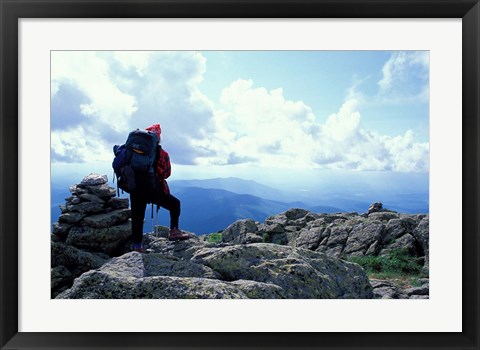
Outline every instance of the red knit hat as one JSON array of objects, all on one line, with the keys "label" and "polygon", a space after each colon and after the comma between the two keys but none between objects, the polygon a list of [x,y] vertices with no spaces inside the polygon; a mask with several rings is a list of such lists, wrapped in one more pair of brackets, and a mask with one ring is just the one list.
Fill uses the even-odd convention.
[{"label": "red knit hat", "polygon": [[160,124],[154,124],[146,128],[147,131],[151,131],[155,133],[160,140],[161,128]]}]

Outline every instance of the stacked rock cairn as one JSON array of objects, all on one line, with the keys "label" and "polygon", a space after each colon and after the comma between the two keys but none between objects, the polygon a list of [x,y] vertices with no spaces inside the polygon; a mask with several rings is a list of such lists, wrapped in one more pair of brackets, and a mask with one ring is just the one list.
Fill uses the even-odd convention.
[{"label": "stacked rock cairn", "polygon": [[126,244],[131,236],[131,212],[128,198],[122,198],[116,197],[116,189],[109,186],[107,176],[92,173],[84,178],[81,182],[70,187],[71,196],[65,199],[66,203],[60,206],[61,212],[57,222],[52,225],[52,292],[55,286],[54,280],[65,281],[76,277],[80,274],[103,263],[111,257],[118,256],[124,253]]}]

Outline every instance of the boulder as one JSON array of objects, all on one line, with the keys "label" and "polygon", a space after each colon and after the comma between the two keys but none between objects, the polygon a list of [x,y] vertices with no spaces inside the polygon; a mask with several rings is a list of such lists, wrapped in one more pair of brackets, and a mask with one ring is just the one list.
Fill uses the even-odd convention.
[{"label": "boulder", "polygon": [[95,202],[95,203],[104,204],[105,202],[104,200],[97,196],[92,194],[86,193],[84,194],[79,195],[79,199],[86,201]]},{"label": "boulder", "polygon": [[311,250],[316,250],[319,246],[323,231],[326,229],[322,227],[315,227],[308,229],[305,228],[299,231],[298,235],[294,241],[290,240],[289,245],[300,247]]},{"label": "boulder", "polygon": [[222,241],[237,244],[242,244],[246,243],[247,239],[247,234],[253,234],[258,231],[258,227],[256,222],[250,219],[243,220],[239,220],[235,222],[226,228],[222,233]]},{"label": "boulder", "polygon": [[57,222],[53,224],[52,229],[52,233],[61,239],[64,240],[67,238],[69,232],[73,225],[63,222]]},{"label": "boulder", "polygon": [[68,213],[61,214],[58,219],[58,222],[61,223],[75,224],[81,221],[86,215],[78,212],[66,212]]},{"label": "boulder", "polygon": [[398,218],[399,216],[397,213],[393,212],[384,211],[382,212],[374,212],[368,215],[368,218],[371,220],[375,220],[387,222],[390,220]]},{"label": "boulder", "polygon": [[403,291],[401,287],[393,283],[388,281],[382,280],[371,279],[370,282],[373,288],[374,299],[407,299],[408,295]]},{"label": "boulder", "polygon": [[380,202],[374,202],[376,203],[371,204],[369,208],[368,209],[368,214],[369,214],[383,210],[383,204]]},{"label": "boulder", "polygon": [[116,195],[116,189],[111,187],[107,184],[102,184],[100,185],[92,186],[88,186],[86,187],[89,193],[93,194],[103,199],[108,200]]},{"label": "boulder", "polygon": [[211,279],[194,277],[179,277],[161,276],[138,278],[129,278],[125,276],[115,277],[105,272],[97,271],[92,271],[83,275],[74,282],[73,287],[58,295],[56,299],[247,299],[251,298],[270,299],[285,297],[283,291],[277,286],[256,282],[249,281],[245,283],[241,281],[229,282]]},{"label": "boulder", "polygon": [[87,271],[101,267],[109,259],[99,255],[81,250],[61,242],[55,242],[51,241],[51,268],[62,266],[68,269],[75,278]]},{"label": "boulder", "polygon": [[151,254],[140,254],[136,252],[131,252],[118,257],[114,258],[100,268],[99,271],[105,272],[114,277],[119,276],[133,277],[137,278],[157,276],[192,277],[208,278],[219,279],[221,276],[209,267],[180,259],[174,256],[168,256],[161,254],[149,253]]},{"label": "boulder", "polygon": [[112,260],[97,270],[88,272],[84,274],[74,282],[72,288],[57,296],[57,299],[76,299],[83,298],[106,299],[135,299],[139,298],[144,299],[159,298],[174,299],[178,298],[187,299],[197,298],[202,299],[229,298],[241,299],[252,298],[280,298],[284,296],[284,291],[279,287],[274,285],[252,281],[240,281],[229,282],[218,280],[219,274],[207,266],[177,259],[173,257],[167,257],[160,254],[141,254],[133,252]]},{"label": "boulder", "polygon": [[387,254],[393,250],[401,250],[405,249],[406,250],[413,256],[415,256],[416,250],[415,240],[413,236],[409,234],[406,234],[392,241],[391,242],[391,243],[381,250],[380,255],[384,255]]},{"label": "boulder", "polygon": [[127,198],[122,198],[114,197],[109,200],[107,204],[109,207],[115,210],[120,209],[125,209],[129,207],[129,199]]},{"label": "boulder", "polygon": [[120,225],[104,228],[96,228],[85,226],[72,227],[65,243],[81,249],[85,249],[90,251],[101,252],[105,253],[111,256],[116,254],[117,251],[122,248],[125,243],[131,235],[131,223],[129,222]]},{"label": "boulder", "polygon": [[371,298],[373,294],[370,285],[363,269],[358,265],[329,257],[327,255],[303,249],[264,243],[237,245],[218,248],[205,248],[198,251],[194,254],[192,261],[206,265],[218,272],[228,281],[247,280],[277,285],[283,289],[288,298]]},{"label": "boulder", "polygon": [[94,202],[82,202],[78,204],[73,204],[67,205],[67,210],[70,212],[77,212],[80,214],[85,215],[97,213],[101,212],[105,209],[104,208],[103,204],[98,203]]},{"label": "boulder", "polygon": [[124,223],[130,218],[131,214],[131,209],[120,209],[108,213],[104,213],[88,216],[84,218],[81,222],[81,224],[87,226],[97,228],[106,228]]},{"label": "boulder", "polygon": [[425,255],[425,265],[428,269],[429,263],[429,216],[424,216],[421,220],[417,227],[414,229],[412,234],[415,238],[423,252],[420,253]]},{"label": "boulder", "polygon": [[361,224],[354,227],[351,232],[346,243],[344,253],[348,255],[355,252],[360,252],[363,254],[365,254],[370,246],[376,241],[382,239],[384,233],[385,225],[381,223],[377,222],[370,222]]},{"label": "boulder", "polygon": [[73,279],[73,277],[70,271],[65,267],[61,265],[51,269],[51,289],[53,290],[57,290],[62,287],[66,285],[70,284]]},{"label": "boulder", "polygon": [[102,185],[108,183],[108,180],[107,175],[102,175],[94,173],[92,173],[88,175],[84,177],[84,178],[78,186],[82,188],[85,188],[89,186],[93,186]]}]

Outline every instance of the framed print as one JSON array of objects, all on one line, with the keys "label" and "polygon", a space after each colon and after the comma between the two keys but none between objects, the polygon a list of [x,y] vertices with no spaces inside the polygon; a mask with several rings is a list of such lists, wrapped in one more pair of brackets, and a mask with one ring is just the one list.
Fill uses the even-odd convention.
[{"label": "framed print", "polygon": [[[478,349],[478,239],[479,1],[311,1],[305,2],[183,1],[177,2],[1,1],[2,30],[1,51],[2,96],[1,101],[1,308],[0,343],[2,349],[51,348],[210,348],[241,349],[296,348],[303,349],[416,348]],[[138,193],[151,179],[152,187]],[[128,176],[132,168],[135,190]]]}]

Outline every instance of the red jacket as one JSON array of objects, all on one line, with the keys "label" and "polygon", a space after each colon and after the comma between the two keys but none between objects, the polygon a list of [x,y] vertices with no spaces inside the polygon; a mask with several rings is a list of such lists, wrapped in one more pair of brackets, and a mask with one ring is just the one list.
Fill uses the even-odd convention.
[{"label": "red jacket", "polygon": [[171,165],[169,156],[167,152],[163,150],[160,145],[159,150],[159,152],[156,170],[156,174],[157,178],[160,182],[162,188],[165,193],[166,194],[170,194],[170,191],[166,180],[171,174]]}]

